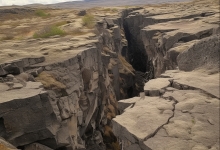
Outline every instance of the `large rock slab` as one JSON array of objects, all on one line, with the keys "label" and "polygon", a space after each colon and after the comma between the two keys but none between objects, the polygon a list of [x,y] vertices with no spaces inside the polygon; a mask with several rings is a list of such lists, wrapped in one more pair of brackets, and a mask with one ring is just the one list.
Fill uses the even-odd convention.
[{"label": "large rock slab", "polygon": [[54,113],[48,97],[48,93],[42,88],[42,84],[35,82],[27,82],[27,87],[25,88],[8,90],[0,93],[0,119],[3,119],[3,122],[0,123],[0,128],[4,128],[2,129],[0,134],[4,137],[11,143],[16,146],[20,146],[23,145],[28,144],[35,141],[53,137],[54,135],[53,127],[56,122],[56,117],[53,118]]},{"label": "large rock slab", "polygon": [[169,150],[187,150],[191,149],[192,150],[199,149],[206,150],[211,149],[215,150],[219,149],[219,100],[215,98],[211,98],[198,91],[186,90],[181,91],[176,91],[167,93],[165,97],[172,97],[179,102],[175,105],[174,117],[170,120],[168,124],[163,126],[163,128],[152,138],[143,143],[154,150],[162,150],[160,149]]},{"label": "large rock slab", "polygon": [[[173,108],[174,101],[170,101],[162,99],[163,98],[153,97],[145,97],[145,99],[140,99],[140,97],[135,97],[136,101],[134,105],[131,107],[125,109],[123,114],[121,115],[115,116],[117,117],[113,119],[113,130],[115,134],[115,135],[120,137],[120,139],[127,140],[131,143],[130,145],[126,145],[125,148],[130,146],[136,143],[144,140],[149,138],[154,135],[157,130],[162,126],[168,122],[168,120],[172,117],[174,106]],[[157,117],[155,120],[155,116]]]},{"label": "large rock slab", "polygon": [[172,86],[173,86],[178,89],[186,89],[184,90],[191,89],[199,89],[203,91],[205,93],[207,93],[215,97],[219,98],[220,95],[219,90],[219,74],[217,73],[210,72],[206,70],[199,70],[191,72],[186,72],[175,70],[171,70],[165,72],[164,76],[168,76],[172,78],[173,79]]},{"label": "large rock slab", "polygon": [[156,78],[158,79],[153,79],[147,82],[144,87],[144,91],[147,96],[158,96],[164,93],[164,88],[169,87],[170,85],[170,83],[169,78]]},{"label": "large rock slab", "polygon": [[[219,78],[219,74],[209,74],[203,70],[203,72],[186,72],[175,70],[170,70],[161,75],[161,78],[152,80],[152,86],[154,81],[157,86],[157,81],[166,82],[161,84],[163,88],[165,92],[159,97],[150,97],[146,96],[145,99],[138,97],[119,101],[120,108],[123,109],[122,114],[113,119],[113,130],[116,136],[118,136],[122,143],[124,149],[166,150],[206,150],[210,149],[215,150],[219,149],[219,92],[218,88]],[[169,80],[171,84],[170,87],[164,87],[163,85]]]}]

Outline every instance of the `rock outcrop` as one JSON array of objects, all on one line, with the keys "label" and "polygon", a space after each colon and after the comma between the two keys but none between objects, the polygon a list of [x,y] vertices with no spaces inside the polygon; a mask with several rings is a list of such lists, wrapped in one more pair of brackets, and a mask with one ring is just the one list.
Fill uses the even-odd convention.
[{"label": "rock outcrop", "polygon": [[[126,44],[126,40],[120,27],[119,16],[117,16],[114,21],[111,19],[102,19],[97,24],[97,36],[89,32],[86,36],[73,37],[69,36],[65,37],[52,37],[49,39],[34,39],[12,44],[8,41],[1,44],[4,49],[3,53],[6,54],[14,49],[26,55],[19,55],[17,59],[12,61],[7,56],[1,61],[0,74],[1,78],[0,87],[1,95],[0,106],[0,136],[4,138],[16,147],[27,150],[36,147],[40,149],[60,149],[64,148],[73,149],[117,149],[119,146],[117,139],[113,133],[111,120],[118,114],[117,107],[117,100],[130,97],[142,90],[144,85],[144,78],[137,74],[133,68],[120,53]],[[36,52],[24,53],[32,47]]]},{"label": "rock outcrop", "polygon": [[[150,10],[144,16],[142,10],[135,11],[125,19],[130,32],[128,38],[133,40],[137,45],[134,47],[130,47],[130,52],[135,53],[137,49],[143,55],[148,56],[141,63],[136,54],[137,60],[132,64],[134,60],[130,61],[134,68],[138,69],[135,63],[149,66],[151,62],[155,79],[150,80],[145,84],[144,91],[146,96],[137,97],[121,100],[118,103],[120,114],[113,119],[113,131],[120,140],[121,148],[125,150],[207,150],[210,149],[215,150],[219,149],[219,60],[219,29],[217,15],[218,10],[212,9],[216,6],[210,4],[209,7],[200,7],[199,11],[195,11],[196,7],[200,6],[204,2],[199,2],[188,7],[185,5],[175,5],[176,9],[170,10],[165,7],[166,13],[162,14],[158,14],[158,9],[154,10],[154,13],[149,16]],[[184,9],[186,13],[178,13],[180,9]],[[131,25],[127,22],[132,22]],[[207,11],[202,13],[201,11]]]},{"label": "rock outcrop", "polygon": [[177,63],[180,70],[189,71],[191,71],[198,68],[204,68],[208,70],[211,70],[215,72],[218,72],[219,65],[219,36],[215,36],[217,35],[207,38],[203,39],[197,42],[191,47],[180,54],[177,58]]},{"label": "rock outcrop", "polygon": [[[189,73],[180,71],[172,70],[174,71],[168,71],[162,75],[164,78],[156,78],[153,85],[148,82],[145,86],[149,88],[144,92],[149,93],[154,93],[144,98],[136,97],[119,101],[119,108],[122,114],[113,119],[113,130],[116,136],[118,136],[121,140],[123,149],[158,150],[178,150],[182,149],[186,150],[193,149],[211,149],[215,150],[219,149],[219,87],[218,78],[219,74],[208,75],[203,72],[193,72]],[[165,86],[159,86],[162,79],[166,84],[166,80],[171,82]],[[160,95],[155,94],[155,89],[159,90],[159,89],[165,91]]]},{"label": "rock outcrop", "polygon": [[[117,150],[121,149],[128,150],[160,150],[164,149],[171,150],[186,149],[184,150],[209,149],[214,150],[219,148],[219,81],[218,77],[219,57],[219,36],[218,15],[219,11],[214,0],[210,0],[210,4],[206,6],[204,1],[157,6],[135,7],[124,9],[118,14],[103,16],[99,14],[95,33],[88,33],[74,37],[70,35],[64,37],[56,36],[45,39],[30,39],[17,42],[8,41],[0,42],[2,49],[0,64],[0,136],[6,140],[0,139],[0,148],[11,149],[20,149],[29,150],[34,149],[45,150],[56,149]],[[14,55],[18,56],[16,60],[10,60]],[[71,20],[68,26],[73,26]]]}]

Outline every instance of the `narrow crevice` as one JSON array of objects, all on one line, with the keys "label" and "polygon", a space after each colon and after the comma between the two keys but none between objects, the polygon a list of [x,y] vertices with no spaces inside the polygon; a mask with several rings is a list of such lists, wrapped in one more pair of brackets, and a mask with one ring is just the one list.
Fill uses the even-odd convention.
[{"label": "narrow crevice", "polygon": [[169,124],[171,118],[172,119],[174,117],[175,113],[175,107],[178,102],[178,101],[173,98],[173,97],[169,98],[173,101],[174,101],[173,106],[172,112],[173,112],[172,116],[169,117],[166,123],[165,123],[159,127],[154,131],[155,132],[151,134],[144,138],[144,141],[148,141],[147,140],[154,137],[159,131],[161,129],[166,125]]},{"label": "narrow crevice", "polygon": [[148,57],[142,40],[140,34],[142,28],[143,20],[143,16],[141,15],[137,16],[137,18],[132,18],[127,14],[127,15],[122,17],[123,21],[123,25],[122,27],[124,31],[125,39],[127,40],[127,44],[126,48],[122,49],[122,54],[129,63],[131,64],[135,71],[134,74],[134,85],[129,88],[126,91],[128,97],[126,98],[131,98],[139,95],[139,93],[144,91],[144,87],[145,83],[154,78],[154,69],[153,65],[152,60],[148,60]]},{"label": "narrow crevice", "polygon": [[212,98],[215,98],[220,99],[218,97],[202,89],[195,87],[187,85],[181,84],[173,80],[170,80],[171,86],[172,87],[179,90],[196,90],[200,91],[200,92],[205,94]]},{"label": "narrow crevice", "polygon": [[6,134],[6,129],[4,123],[4,119],[2,118],[0,118],[0,137],[3,137],[4,138]]},{"label": "narrow crevice", "polygon": [[[148,61],[146,53],[144,49],[144,46],[142,42],[137,40],[140,33],[139,32],[141,31],[136,31],[136,29],[132,29],[134,30],[138,33],[134,33],[137,35],[132,34],[130,28],[133,28],[126,19],[124,19],[123,28],[124,28],[125,36],[128,42],[128,54],[125,56],[128,56],[129,63],[131,64],[136,71],[140,71],[145,73],[145,72],[149,71],[147,67],[147,63]],[[138,30],[140,30],[139,28]]]}]

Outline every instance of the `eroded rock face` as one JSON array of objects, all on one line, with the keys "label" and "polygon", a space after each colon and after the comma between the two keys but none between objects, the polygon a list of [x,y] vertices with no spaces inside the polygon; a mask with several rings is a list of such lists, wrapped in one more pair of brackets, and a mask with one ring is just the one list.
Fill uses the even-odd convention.
[{"label": "eroded rock face", "polygon": [[[29,149],[33,147],[55,149],[63,148],[76,149],[117,149],[119,146],[117,139],[113,133],[111,120],[118,114],[117,107],[117,100],[131,96],[139,91],[143,86],[142,78],[137,78],[135,71],[131,65],[122,57],[120,53],[126,44],[123,33],[120,28],[120,19],[116,18],[114,19],[104,20],[100,23],[98,23],[97,28],[100,36],[93,40],[90,47],[82,47],[74,52],[70,49],[72,56],[62,56],[62,59],[55,61],[48,58],[41,59],[35,58],[28,59],[27,65],[23,59],[11,64],[11,65],[18,66],[17,62],[22,62],[18,69],[20,74],[18,75],[12,71],[16,70],[7,65],[7,63],[3,64],[2,76],[0,86],[0,94],[3,98],[0,102],[0,136],[4,137],[9,142],[24,149]],[[48,39],[41,43],[48,42]],[[115,26],[111,30],[109,27]],[[30,41],[34,43],[38,41]],[[142,86],[138,86],[140,83]]]},{"label": "eroded rock face", "polygon": [[[103,142],[101,132],[105,132],[104,127],[116,114],[117,103],[115,93],[111,84],[107,69],[104,65],[108,66],[109,61],[101,62],[102,57],[101,54],[97,48],[93,48],[84,51],[77,56],[60,63],[47,65],[48,66],[35,66],[43,68],[43,72],[40,73],[36,79],[37,82],[22,80],[26,84],[22,85],[20,82],[16,83],[14,75],[8,75],[1,84],[1,102],[0,107],[1,129],[0,135],[6,138],[10,142],[16,146],[23,146],[37,141],[37,142],[54,149],[61,147],[72,147],[72,149],[95,146],[105,150],[105,146]],[[111,95],[111,99],[108,100],[109,95]],[[12,81],[7,83],[6,80]],[[21,84],[19,88],[17,84]],[[110,111],[108,110],[111,105]],[[29,145],[26,149],[30,147]]]},{"label": "eroded rock face", "polygon": [[27,82],[27,86],[19,89],[14,89],[7,91],[1,92],[1,99],[0,112],[2,121],[1,126],[2,129],[1,132],[2,137],[6,138],[9,142],[16,146],[26,145],[27,144],[37,140],[41,140],[47,137],[51,137],[55,136],[53,129],[56,124],[56,118],[49,101],[48,94],[43,88],[42,84],[37,82]]},{"label": "eroded rock face", "polygon": [[[125,18],[126,26],[130,29],[128,39],[132,38],[136,45],[135,47],[130,47],[130,53],[134,53],[137,51],[142,51],[142,55],[146,55],[148,60],[152,62],[153,69],[149,72],[146,72],[147,75],[153,72],[155,79],[149,81],[145,84],[144,91],[146,97],[141,93],[139,97],[121,100],[118,103],[120,114],[113,119],[113,132],[120,140],[122,149],[159,150],[176,150],[215,149],[219,149],[219,135],[216,134],[219,132],[219,101],[219,75],[218,71],[219,67],[219,52],[218,48],[219,28],[216,14],[220,10],[216,10],[214,5],[210,5],[206,8],[202,7],[197,11],[190,9],[204,3],[200,2],[191,7],[187,7],[187,5],[173,5],[172,10],[168,8],[151,10],[148,8],[129,12]],[[184,10],[185,13],[180,13],[179,8]],[[204,14],[199,11],[208,11]],[[135,66],[130,59],[131,65]],[[146,67],[148,63],[146,60]]]},{"label": "eroded rock face", "polygon": [[[182,52],[196,43],[196,41],[213,35],[219,34],[219,27],[217,23],[218,18],[218,10],[212,2],[208,7],[203,7],[204,2],[202,1],[190,7],[186,5],[182,5],[174,4],[167,7],[160,6],[159,8],[142,7],[137,10],[133,10],[129,12],[124,11],[124,21],[123,23],[126,37],[128,41],[128,51],[124,55],[129,61],[136,70],[144,72],[147,72],[148,76],[157,77],[166,70],[172,69],[176,69],[178,67],[177,60],[177,56]],[[204,44],[207,40],[203,40]],[[211,47],[215,47],[214,45],[210,45]],[[195,48],[199,48],[199,46],[195,46]],[[199,9],[197,7],[201,5]]]}]

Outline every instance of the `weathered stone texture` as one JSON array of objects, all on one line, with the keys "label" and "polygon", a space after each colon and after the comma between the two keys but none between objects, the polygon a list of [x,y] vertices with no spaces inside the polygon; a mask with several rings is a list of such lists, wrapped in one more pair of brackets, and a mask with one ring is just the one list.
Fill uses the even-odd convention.
[{"label": "weathered stone texture", "polygon": [[[119,107],[122,114],[113,119],[113,131],[122,141],[124,150],[131,147],[137,147],[140,149],[145,146],[145,150],[152,149],[159,150],[163,149],[170,150],[178,150],[182,149],[186,150],[193,149],[219,149],[219,143],[219,93],[218,86],[218,82],[217,74],[208,75],[203,72],[203,76],[197,77],[202,72],[183,72],[173,70],[175,71],[167,71],[163,76],[168,76],[171,78],[159,78],[154,81],[155,85],[146,83],[148,86],[149,92],[154,91],[154,87],[158,87],[156,83],[160,81],[165,82],[170,79],[170,85],[166,87],[161,85],[165,92],[159,97],[145,97],[145,99],[141,99],[141,97],[136,97],[131,99],[127,99],[119,101]],[[176,89],[174,82],[179,84],[180,89]]]},{"label": "weathered stone texture", "polygon": [[[194,5],[188,4],[176,4],[158,7],[136,7],[123,10],[120,14],[109,17],[103,17],[96,23],[97,35],[89,34],[82,38],[74,37],[70,38],[66,36],[59,40],[58,36],[40,40],[26,40],[30,47],[41,46],[37,48],[37,55],[41,54],[41,51],[47,51],[44,56],[28,57],[0,64],[0,134],[5,140],[0,139],[0,150],[2,145],[7,149],[17,149],[4,141],[6,140],[15,146],[20,146],[26,150],[33,149],[45,150],[62,148],[73,149],[84,149],[117,150],[120,146],[127,150],[159,150],[163,149],[174,150],[219,149],[219,116],[219,99],[218,71],[219,61],[218,56],[219,36],[218,15],[219,11],[214,2],[206,7],[204,1],[198,2]],[[63,52],[58,56],[53,55],[47,56],[50,51]],[[87,12],[81,11],[78,15],[83,16]],[[10,43],[5,44],[12,50]],[[21,48],[25,48],[25,44],[20,44]],[[140,97],[134,97],[140,93]]]},{"label": "weathered stone texture", "polygon": [[191,71],[195,69],[201,68],[205,68],[215,70],[217,71],[219,68],[219,36],[211,36],[213,37],[206,38],[197,42],[192,46],[188,49],[183,52],[177,57],[177,61],[179,69],[182,70],[187,71]]}]

